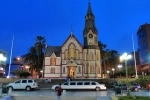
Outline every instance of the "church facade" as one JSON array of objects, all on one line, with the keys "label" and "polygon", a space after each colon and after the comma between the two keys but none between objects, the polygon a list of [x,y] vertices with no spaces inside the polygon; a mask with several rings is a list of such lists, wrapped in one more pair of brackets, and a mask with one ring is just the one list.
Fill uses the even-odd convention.
[{"label": "church facade", "polygon": [[82,45],[75,36],[72,32],[63,44],[62,46],[47,46],[45,54],[43,72],[43,77],[46,78],[63,78],[69,75],[70,77],[79,78],[100,78],[102,77],[101,64],[101,59],[100,50],[98,46],[98,33],[95,24],[95,17],[92,11],[90,3],[88,5],[88,9],[87,13],[85,17],[85,26],[83,32],[84,44]]}]

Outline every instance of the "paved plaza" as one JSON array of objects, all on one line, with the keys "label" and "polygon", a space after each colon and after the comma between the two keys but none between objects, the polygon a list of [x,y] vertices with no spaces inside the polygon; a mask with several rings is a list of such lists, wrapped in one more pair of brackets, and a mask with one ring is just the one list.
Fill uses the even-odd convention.
[{"label": "paved plaza", "polygon": [[[74,100],[112,100],[109,98],[113,95],[115,95],[114,91],[110,90],[106,90],[108,91],[69,91],[63,92],[62,96],[62,100],[71,100],[69,99]],[[15,90],[17,91],[13,91],[7,95],[11,95],[15,97],[15,99],[13,100],[30,100],[28,99],[33,100],[56,100],[56,92],[52,90],[37,90],[31,91],[19,90]],[[140,96],[150,96],[150,92],[149,92],[145,90],[142,90],[138,92],[131,92],[131,95]],[[126,91],[123,91],[123,95],[126,95]],[[3,94],[1,95],[5,95],[7,94]]]}]

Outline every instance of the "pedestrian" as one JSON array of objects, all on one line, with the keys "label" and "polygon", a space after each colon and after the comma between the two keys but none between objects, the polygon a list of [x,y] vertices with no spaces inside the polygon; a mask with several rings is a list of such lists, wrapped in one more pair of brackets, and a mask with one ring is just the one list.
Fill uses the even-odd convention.
[{"label": "pedestrian", "polygon": [[62,91],[61,84],[59,84],[59,87],[57,89],[57,100],[61,100]]}]

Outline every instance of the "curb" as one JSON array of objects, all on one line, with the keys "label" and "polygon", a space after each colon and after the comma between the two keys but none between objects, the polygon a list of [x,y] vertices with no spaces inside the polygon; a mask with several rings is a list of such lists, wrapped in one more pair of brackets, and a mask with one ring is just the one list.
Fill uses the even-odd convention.
[{"label": "curb", "polygon": [[111,95],[113,96],[110,96],[111,100],[118,100],[118,97],[114,96],[116,95]]}]

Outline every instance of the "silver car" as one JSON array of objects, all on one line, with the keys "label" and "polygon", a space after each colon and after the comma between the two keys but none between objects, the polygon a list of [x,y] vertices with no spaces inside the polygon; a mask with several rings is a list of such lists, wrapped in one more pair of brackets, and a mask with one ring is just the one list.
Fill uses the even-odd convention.
[{"label": "silver car", "polygon": [[[66,82],[61,85],[61,86],[63,90],[73,89],[73,90],[77,89],[82,90],[83,89],[84,90],[89,89],[93,90],[93,89],[97,90],[95,91],[106,90],[106,88],[105,84],[99,84],[98,82],[92,81],[73,81],[69,82]],[[59,85],[53,85],[51,89],[56,90],[57,90],[57,89]]]}]

